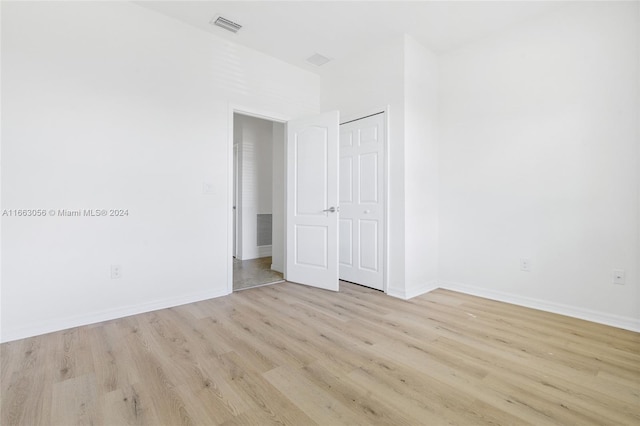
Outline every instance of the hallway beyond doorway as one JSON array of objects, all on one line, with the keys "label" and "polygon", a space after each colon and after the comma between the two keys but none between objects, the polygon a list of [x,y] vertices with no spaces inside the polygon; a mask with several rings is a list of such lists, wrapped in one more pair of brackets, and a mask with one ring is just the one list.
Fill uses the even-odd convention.
[{"label": "hallway beyond doorway", "polygon": [[283,274],[271,269],[272,258],[271,256],[247,260],[242,261],[234,258],[233,263],[233,291],[265,285],[283,281]]}]

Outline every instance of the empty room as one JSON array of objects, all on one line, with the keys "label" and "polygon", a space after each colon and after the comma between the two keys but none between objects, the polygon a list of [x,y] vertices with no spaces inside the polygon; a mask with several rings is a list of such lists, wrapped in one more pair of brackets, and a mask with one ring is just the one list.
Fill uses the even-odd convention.
[{"label": "empty room", "polygon": [[0,425],[373,425],[640,425],[640,1],[4,1],[0,1]]}]

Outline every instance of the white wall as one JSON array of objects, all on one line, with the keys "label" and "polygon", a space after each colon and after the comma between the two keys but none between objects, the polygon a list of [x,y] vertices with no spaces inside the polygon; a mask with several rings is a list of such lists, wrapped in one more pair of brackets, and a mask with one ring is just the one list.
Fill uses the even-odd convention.
[{"label": "white wall", "polygon": [[[85,2],[2,3],[2,209],[68,209],[127,208],[130,215],[124,218],[2,218],[1,337],[4,341],[227,293],[228,274],[229,103],[292,117],[338,108],[345,117],[390,105],[390,286],[405,297],[433,278],[432,256],[426,262],[416,249],[424,236],[427,245],[438,232],[438,276],[443,286],[640,329],[639,261],[640,257],[640,159],[638,119],[638,3],[575,4],[551,15],[441,57],[440,73],[433,72],[434,57],[404,35],[352,58],[323,66],[321,103],[319,77],[129,3]],[[439,124],[433,125],[433,100],[409,92],[430,94],[439,78]],[[613,267],[627,270],[626,286],[610,284]],[[124,267],[121,280],[109,279],[110,264]],[[519,272],[519,258],[531,258],[532,272]],[[203,195],[203,183],[212,184],[211,194]]]},{"label": "white wall", "polygon": [[438,64],[436,55],[409,36],[405,36],[404,74],[405,112],[404,132],[405,226],[405,274],[404,297],[411,297],[438,287],[438,193],[439,189],[438,148],[439,144],[437,128],[438,116]]},{"label": "white wall", "polygon": [[[444,286],[640,330],[639,253],[639,98],[639,3],[591,3],[575,4],[545,18],[517,27],[497,38],[485,39],[441,58],[440,235],[440,277]],[[627,285],[612,285],[613,268],[625,269]],[[520,272],[519,259],[530,258],[532,272]]]},{"label": "white wall", "polygon": [[273,122],[273,179],[272,196],[273,194],[272,217],[273,222],[272,231],[272,269],[284,274],[284,259],[285,213],[285,193],[284,189],[286,184],[285,171],[285,125],[282,123]]},{"label": "white wall", "polygon": [[[319,77],[127,2],[2,2],[2,206],[6,209],[128,209],[129,217],[84,217],[2,218],[2,341],[226,294],[229,261],[227,225],[231,208],[229,204],[229,102],[293,117],[319,112]],[[123,276],[118,280],[110,280],[110,264],[121,264]],[[203,183],[211,183],[211,194],[203,195]]]},{"label": "white wall", "polygon": [[389,168],[389,191],[388,195],[389,213],[389,286],[398,285],[404,287],[404,237],[405,233],[404,222],[404,48],[404,36],[400,36],[380,46],[375,47],[343,60],[328,63],[322,71],[321,82],[321,109],[325,111],[339,109],[342,118],[371,113],[372,108],[384,109],[386,105],[390,107],[389,122],[388,158]]},{"label": "white wall", "polygon": [[241,235],[242,240],[239,259],[244,260],[253,259],[266,256],[271,256],[271,246],[257,246],[257,214],[272,214],[273,148],[273,122],[239,114],[234,114],[234,128],[237,122],[240,128],[241,136],[239,142],[239,148],[241,152],[241,160],[240,165],[241,175],[239,191],[241,195],[240,211],[241,217]]}]

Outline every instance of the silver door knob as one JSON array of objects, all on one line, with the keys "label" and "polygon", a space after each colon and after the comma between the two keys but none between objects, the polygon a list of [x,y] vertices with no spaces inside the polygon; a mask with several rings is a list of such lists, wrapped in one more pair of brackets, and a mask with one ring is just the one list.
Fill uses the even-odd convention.
[{"label": "silver door knob", "polygon": [[339,210],[337,208],[332,206],[328,209],[323,210],[323,212],[329,212],[333,213]]}]

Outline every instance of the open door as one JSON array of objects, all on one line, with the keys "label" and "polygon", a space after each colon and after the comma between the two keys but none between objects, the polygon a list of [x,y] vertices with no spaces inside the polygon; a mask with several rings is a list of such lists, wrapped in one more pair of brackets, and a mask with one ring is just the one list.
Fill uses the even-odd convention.
[{"label": "open door", "polygon": [[287,246],[286,255],[286,280],[298,283],[335,291],[339,291],[338,272],[338,211],[339,111],[333,111],[309,118],[289,121],[287,125],[288,129],[287,148],[287,200],[286,223]]}]

